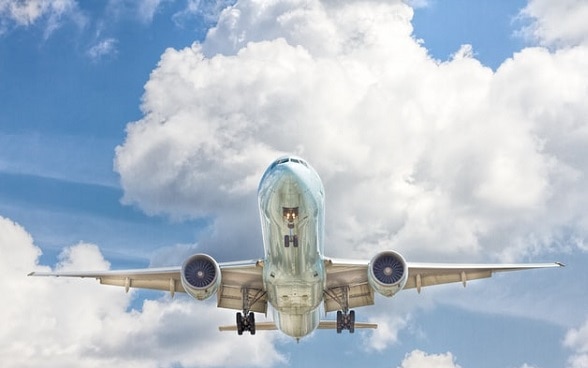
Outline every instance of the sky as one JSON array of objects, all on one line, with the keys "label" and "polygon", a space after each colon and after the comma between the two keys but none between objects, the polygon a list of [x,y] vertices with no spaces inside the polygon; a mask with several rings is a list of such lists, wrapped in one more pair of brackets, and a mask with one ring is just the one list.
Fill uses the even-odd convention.
[{"label": "sky", "polygon": [[[248,1],[152,0],[148,1],[0,0],[0,295],[0,359],[4,367],[135,367],[280,367],[325,366],[430,367],[579,368],[588,366],[588,270],[588,177],[588,3],[574,0],[484,1],[447,0],[379,1],[286,0]],[[396,249],[409,261],[450,262],[565,262],[566,268],[506,274],[470,283],[402,292],[389,299],[378,297],[375,306],[356,309],[357,320],[379,322],[379,330],[350,334],[318,331],[298,343],[276,332],[261,332],[253,336],[217,332],[217,326],[233,323],[235,311],[216,309],[214,301],[198,302],[185,296],[102,286],[92,280],[27,278],[30,271],[116,269],[178,265],[191,254],[204,251],[221,262],[262,257],[256,190],[261,174],[273,159],[285,153],[301,155],[316,168],[326,186],[326,254],[335,257],[368,259],[381,250]]]}]

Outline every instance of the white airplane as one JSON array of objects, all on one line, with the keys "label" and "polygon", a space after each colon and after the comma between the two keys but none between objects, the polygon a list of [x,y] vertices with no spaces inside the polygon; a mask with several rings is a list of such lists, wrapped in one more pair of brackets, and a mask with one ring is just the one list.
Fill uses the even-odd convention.
[{"label": "white airplane", "polygon": [[[446,283],[461,282],[465,286],[469,280],[491,277],[494,272],[560,267],[561,263],[511,264],[457,264],[408,262],[396,251],[379,252],[370,260],[344,260],[324,257],[324,188],[316,171],[303,159],[293,156],[286,156],[278,159],[269,166],[259,183],[258,196],[265,255],[263,259],[247,261],[220,263],[207,254],[194,254],[179,267],[87,272],[32,272],[28,276],[59,276],[96,278],[103,284],[121,286],[127,291],[131,288],[143,288],[169,291],[173,298],[174,292],[185,292],[198,300],[207,299],[216,293],[218,307],[238,310],[235,325],[219,327],[220,331],[236,331],[240,336],[245,331],[255,334],[256,330],[278,330],[299,340],[318,328],[344,330],[353,333],[356,328],[377,328],[376,324],[355,322],[355,312],[350,309],[374,304],[375,292],[390,298],[402,290],[415,288],[420,293],[422,287]],[[255,312],[267,314],[268,303],[272,306],[274,322],[255,322]],[[337,321],[320,321],[321,304],[325,313],[337,311]]]}]

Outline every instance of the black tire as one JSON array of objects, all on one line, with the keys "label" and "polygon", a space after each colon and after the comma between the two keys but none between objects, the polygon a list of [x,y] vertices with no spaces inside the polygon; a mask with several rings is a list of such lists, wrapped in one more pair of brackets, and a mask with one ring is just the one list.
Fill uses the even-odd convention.
[{"label": "black tire", "polygon": [[342,330],[343,324],[343,318],[342,311],[337,311],[337,315],[336,330],[338,334],[340,334]]},{"label": "black tire", "polygon": [[239,311],[236,315],[236,319],[237,331],[238,335],[242,335],[243,333],[243,317],[241,313]]},{"label": "black tire", "polygon": [[295,235],[293,237],[293,245],[294,247],[298,247],[299,243],[298,241],[298,237],[299,236]]},{"label": "black tire", "polygon": [[349,331],[350,333],[354,333],[355,327],[355,311],[353,310],[352,309],[349,313]]},{"label": "black tire", "polygon": [[255,320],[255,316],[253,312],[250,312],[249,315],[249,330],[251,335],[255,335],[256,331]]},{"label": "black tire", "polygon": [[284,238],[284,245],[285,247],[289,247],[290,245],[290,239],[289,235],[285,235]]}]

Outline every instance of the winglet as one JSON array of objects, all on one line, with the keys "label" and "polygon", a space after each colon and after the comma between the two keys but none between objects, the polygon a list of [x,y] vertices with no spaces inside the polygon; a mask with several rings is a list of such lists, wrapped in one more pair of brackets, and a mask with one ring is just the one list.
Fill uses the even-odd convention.
[{"label": "winglet", "polygon": [[35,274],[34,270],[33,272],[28,273],[27,276],[34,276]]},{"label": "winglet", "polygon": [[560,262],[555,262],[555,264],[561,267],[566,267],[566,265],[564,263]]}]

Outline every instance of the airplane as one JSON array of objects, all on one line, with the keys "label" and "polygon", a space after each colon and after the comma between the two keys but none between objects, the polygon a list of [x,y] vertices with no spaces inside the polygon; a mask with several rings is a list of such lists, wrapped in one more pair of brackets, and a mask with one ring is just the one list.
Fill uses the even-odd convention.
[{"label": "airplane", "polygon": [[[277,330],[298,340],[318,329],[334,329],[338,334],[347,329],[351,334],[358,328],[377,328],[377,324],[356,322],[354,308],[373,305],[376,293],[390,298],[402,290],[413,289],[420,293],[423,287],[441,284],[460,282],[465,286],[468,281],[490,277],[496,272],[562,267],[562,263],[500,264],[460,264],[407,262],[401,254],[393,250],[379,252],[369,260],[349,260],[332,258],[324,256],[325,192],[320,176],[305,160],[297,156],[289,155],[280,157],[269,166],[261,178],[258,190],[258,199],[264,250],[264,259],[220,263],[207,254],[195,254],[176,267],[80,272],[31,272],[28,276],[46,276],[96,278],[101,284],[121,286],[128,292],[130,288],[142,288],[168,291],[173,298],[175,292],[184,292],[198,300],[205,300],[216,294],[218,307],[238,310],[235,325],[218,327],[220,331],[236,331],[240,336],[246,331],[253,335],[259,330]],[[268,303],[273,311],[273,322],[255,322],[255,313],[268,313]],[[336,320],[320,320],[321,308],[325,313],[336,312]]]}]

